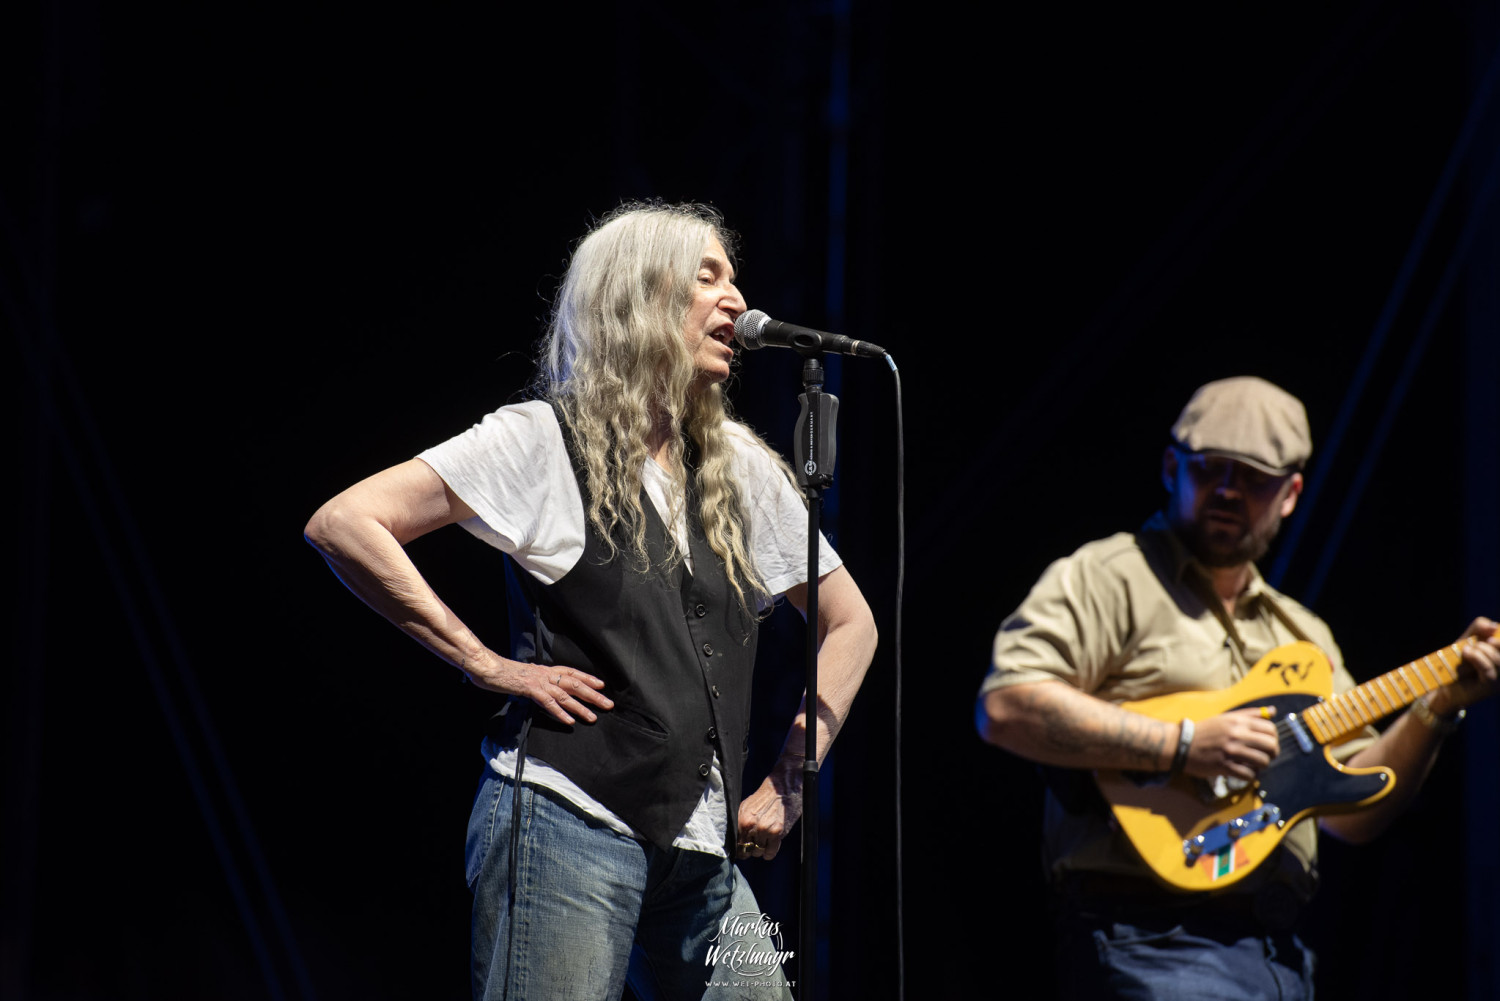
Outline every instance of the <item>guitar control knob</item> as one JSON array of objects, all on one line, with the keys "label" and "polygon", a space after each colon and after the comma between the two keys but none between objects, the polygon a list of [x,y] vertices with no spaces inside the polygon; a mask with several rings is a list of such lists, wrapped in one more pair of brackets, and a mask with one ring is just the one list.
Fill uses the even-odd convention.
[{"label": "guitar control knob", "polygon": [[1235,818],[1226,825],[1226,833],[1230,840],[1237,839],[1245,832],[1249,825],[1247,821],[1243,818]]},{"label": "guitar control knob", "polygon": [[1199,856],[1203,853],[1205,842],[1204,835],[1199,835],[1187,840],[1183,844],[1183,852],[1190,858],[1195,858]]}]

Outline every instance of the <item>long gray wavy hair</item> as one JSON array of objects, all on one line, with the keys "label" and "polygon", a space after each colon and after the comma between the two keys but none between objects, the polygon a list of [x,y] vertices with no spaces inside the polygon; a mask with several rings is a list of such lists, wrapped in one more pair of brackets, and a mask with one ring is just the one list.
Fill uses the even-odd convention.
[{"label": "long gray wavy hair", "polygon": [[[722,559],[741,606],[752,614],[765,595],[764,583],[748,553],[741,501],[731,470],[733,451],[724,423],[733,419],[719,385],[702,385],[683,334],[700,263],[711,238],[718,238],[733,262],[735,241],[717,209],[697,204],[625,203],[604,218],[578,245],[558,292],[540,360],[538,385],[541,395],[557,403],[572,431],[586,471],[589,499],[587,516],[616,555],[615,529],[622,528],[630,556],[643,569],[648,568],[640,479],[653,431],[665,431],[676,497],[687,496],[687,441],[694,444],[693,477],[699,517],[710,547]],[[669,533],[670,566],[682,559]],[[790,476],[784,461],[746,429]]]}]

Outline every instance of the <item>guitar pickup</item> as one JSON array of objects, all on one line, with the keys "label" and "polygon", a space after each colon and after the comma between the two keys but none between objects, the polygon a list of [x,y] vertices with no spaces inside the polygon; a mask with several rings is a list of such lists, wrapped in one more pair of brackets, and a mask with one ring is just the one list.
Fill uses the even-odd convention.
[{"label": "guitar pickup", "polygon": [[1256,809],[1183,841],[1183,850],[1186,862],[1190,865],[1205,855],[1215,855],[1227,849],[1244,836],[1280,823],[1281,811],[1275,804],[1267,803]]},{"label": "guitar pickup", "polygon": [[1284,718],[1299,747],[1304,754],[1311,754],[1315,748],[1314,743],[1301,720],[1295,712],[1288,712]]}]

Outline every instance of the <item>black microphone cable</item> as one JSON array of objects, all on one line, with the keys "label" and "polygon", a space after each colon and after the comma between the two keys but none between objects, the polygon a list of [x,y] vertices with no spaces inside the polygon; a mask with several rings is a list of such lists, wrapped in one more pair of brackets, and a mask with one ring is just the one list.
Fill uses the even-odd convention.
[{"label": "black microphone cable", "polygon": [[892,356],[887,352],[884,357],[894,377],[897,459],[896,465],[897,571],[895,603],[894,698],[894,772],[896,884],[897,979],[898,1001],[904,1001],[905,970],[904,925],[904,863],[902,759],[903,605],[906,568],[904,446],[904,414],[900,374]]}]

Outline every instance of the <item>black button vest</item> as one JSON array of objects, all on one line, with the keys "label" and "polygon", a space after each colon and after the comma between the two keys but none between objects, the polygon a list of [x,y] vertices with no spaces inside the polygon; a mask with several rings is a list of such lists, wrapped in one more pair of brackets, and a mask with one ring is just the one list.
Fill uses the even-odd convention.
[{"label": "black button vest", "polygon": [[[757,623],[743,612],[729,584],[724,563],[707,544],[690,490],[686,514],[693,573],[680,564],[663,572],[669,547],[667,530],[643,488],[640,501],[646,517],[646,547],[652,568],[643,572],[631,555],[622,532],[613,558],[595,527],[585,519],[584,552],[565,577],[548,586],[506,560],[514,659],[574,667],[600,677],[615,708],[598,711],[598,722],[566,726],[544,713],[532,711],[526,754],[549,763],[658,847],[669,848],[701,798],[715,752],[721,764],[728,810],[726,850],[732,858],[747,743]],[[558,417],[585,509],[590,505],[587,482],[570,429]],[[532,703],[517,698],[505,723],[510,738]]]}]

